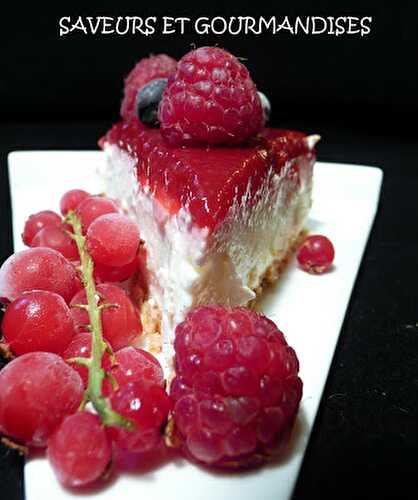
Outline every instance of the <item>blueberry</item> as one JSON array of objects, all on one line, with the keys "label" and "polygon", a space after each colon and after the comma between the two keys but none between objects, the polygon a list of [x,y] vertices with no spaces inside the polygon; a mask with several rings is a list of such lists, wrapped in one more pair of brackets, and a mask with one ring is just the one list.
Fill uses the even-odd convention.
[{"label": "blueberry", "polygon": [[270,118],[271,114],[271,105],[269,100],[265,94],[259,91],[258,90],[258,95],[259,95],[262,106],[263,111],[265,120],[265,122],[268,122]]},{"label": "blueberry", "polygon": [[164,91],[167,85],[167,78],[160,78],[152,80],[149,82],[139,90],[136,99],[136,107],[138,116],[141,121],[142,122],[149,127],[154,128],[159,128],[158,111],[158,107]]}]

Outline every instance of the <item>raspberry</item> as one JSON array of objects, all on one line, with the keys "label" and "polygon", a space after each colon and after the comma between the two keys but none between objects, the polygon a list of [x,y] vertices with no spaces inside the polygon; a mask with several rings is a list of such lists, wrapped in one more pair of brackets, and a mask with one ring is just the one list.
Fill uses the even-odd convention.
[{"label": "raspberry", "polygon": [[145,84],[154,79],[159,78],[168,77],[176,71],[177,62],[172,58],[164,54],[161,54],[141,59],[131,71],[125,80],[124,97],[122,101],[120,113],[123,118],[127,120],[137,116],[136,109],[136,99],[138,92]]},{"label": "raspberry", "polygon": [[199,306],[187,314],[185,321],[176,326],[175,339],[175,350],[176,376],[171,384],[170,393],[174,403],[173,417],[177,435],[186,453],[199,462],[216,467],[245,467],[256,464],[280,453],[287,442],[296,416],[302,394],[302,382],[298,376],[299,364],[296,355],[274,323],[262,315],[244,308],[227,309],[221,305]]},{"label": "raspberry", "polygon": [[216,47],[203,47],[187,53],[179,62],[175,75],[170,78],[160,104],[159,115],[162,134],[171,145],[240,144],[258,132],[264,124],[264,116],[261,102],[255,86],[246,67],[227,51]]}]

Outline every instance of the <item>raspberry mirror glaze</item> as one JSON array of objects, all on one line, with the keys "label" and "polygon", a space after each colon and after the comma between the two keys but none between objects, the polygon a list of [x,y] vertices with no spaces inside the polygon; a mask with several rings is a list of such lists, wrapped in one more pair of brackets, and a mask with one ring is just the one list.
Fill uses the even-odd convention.
[{"label": "raspberry mirror glaze", "polygon": [[[308,146],[304,133],[279,129],[265,129],[246,146],[234,147],[174,147],[167,144],[158,129],[147,129],[137,119],[118,123],[98,142],[102,147],[106,144],[115,145],[126,152],[137,161],[137,178],[142,187],[161,203],[170,214],[176,213],[181,207],[185,207],[191,215],[193,224],[212,230],[223,220],[236,199],[240,200],[248,192],[248,200],[254,197],[272,169],[279,175],[290,161],[298,158],[311,159],[316,155]],[[290,169],[283,171],[286,176],[291,175],[299,181],[298,161],[294,161]]]}]

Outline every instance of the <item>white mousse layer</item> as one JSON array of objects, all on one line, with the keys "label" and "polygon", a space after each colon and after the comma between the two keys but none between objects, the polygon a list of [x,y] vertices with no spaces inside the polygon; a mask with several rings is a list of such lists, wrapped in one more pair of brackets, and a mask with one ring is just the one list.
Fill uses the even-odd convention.
[{"label": "white mousse layer", "polygon": [[257,203],[251,202],[249,185],[246,196],[235,201],[223,223],[211,234],[206,230],[193,225],[188,211],[183,208],[174,216],[170,216],[166,211],[137,181],[135,161],[129,154],[114,145],[106,145],[105,150],[107,157],[107,166],[104,172],[107,195],[118,200],[121,205],[138,224],[146,247],[150,298],[160,311],[161,319],[162,349],[166,360],[171,358],[174,327],[183,320],[188,309],[196,304],[221,303],[232,306],[245,305],[255,297],[255,292],[269,268],[285,258],[302,229],[311,204],[311,170],[304,159],[297,158],[302,180],[297,186],[297,179],[289,179],[288,174],[293,162],[288,163],[279,175],[271,169],[255,199]]}]

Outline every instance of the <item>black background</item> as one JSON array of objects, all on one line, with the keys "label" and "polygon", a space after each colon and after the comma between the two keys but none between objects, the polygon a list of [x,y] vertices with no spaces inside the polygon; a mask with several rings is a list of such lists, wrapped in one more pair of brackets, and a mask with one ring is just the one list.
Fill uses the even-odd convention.
[{"label": "black background", "polygon": [[[390,8],[385,2],[353,0],[349,2],[321,1],[251,1],[227,2],[212,0],[207,6],[197,2],[157,2],[126,2],[116,8],[114,2],[102,1],[99,7],[85,6],[80,2],[72,2],[64,6],[44,8],[38,3],[22,10],[18,3],[13,11],[10,6],[2,10],[2,55],[1,68],[2,116],[4,120],[87,119],[116,119],[122,90],[122,79],[137,60],[147,54],[165,52],[177,58],[187,52],[193,42],[197,45],[219,44],[239,56],[244,57],[256,83],[270,98],[275,108],[274,119],[281,123],[294,116],[319,116],[341,122],[349,121],[372,127],[377,121],[386,128],[398,130],[400,123],[418,112],[417,23],[418,8],[413,0],[393,2]],[[115,35],[87,36],[76,32],[60,38],[58,20],[65,15],[75,19],[77,15],[96,15],[185,16],[196,18],[200,16],[263,15],[338,16],[342,15],[373,16],[372,32],[366,36],[289,35],[284,30],[278,35],[219,36],[199,36],[189,30],[186,35],[120,36]]]},{"label": "black background", "polygon": [[[294,494],[294,499],[327,498],[416,498],[415,480],[417,467],[418,322],[417,284],[418,154],[416,117],[418,110],[418,9],[416,1],[386,3],[374,1],[329,2],[227,2],[194,3],[126,2],[121,7],[104,1],[94,7],[72,4],[51,7],[38,3],[29,7],[18,4],[1,7],[0,52],[0,263],[12,252],[10,208],[7,174],[7,152],[17,149],[95,149],[97,138],[117,119],[123,79],[137,59],[151,53],[165,52],[179,58],[192,45],[218,44],[245,58],[258,87],[269,95],[273,108],[272,125],[320,133],[324,139],[318,148],[318,160],[376,165],[384,169],[384,180],[379,211],[346,317],[313,432]],[[185,36],[92,36],[78,35],[58,36],[58,18],[77,15],[199,16],[260,15],[373,16],[372,32],[367,36],[310,36],[298,35],[200,36],[190,33]],[[20,458],[3,447],[0,451],[0,499],[22,499],[23,489]],[[321,331],[306,333],[320,336]]]}]

